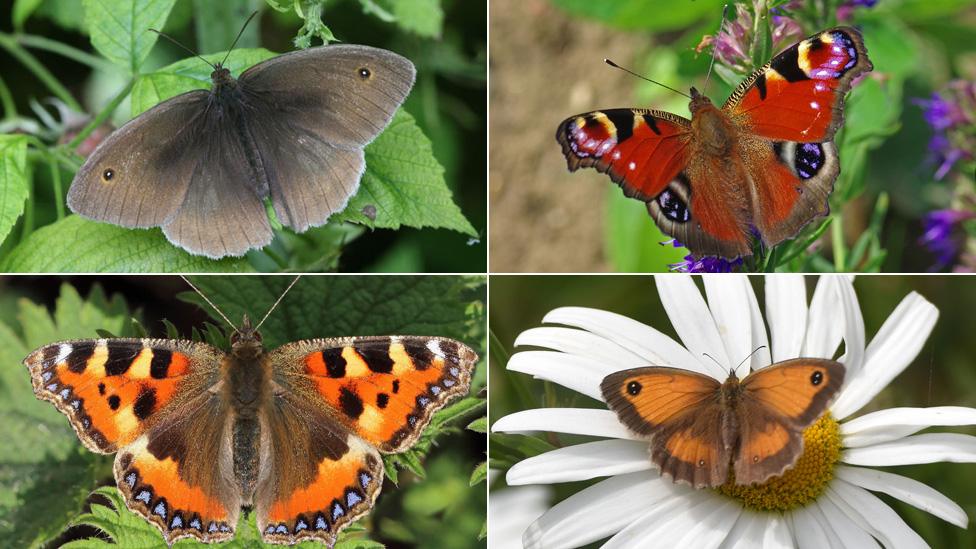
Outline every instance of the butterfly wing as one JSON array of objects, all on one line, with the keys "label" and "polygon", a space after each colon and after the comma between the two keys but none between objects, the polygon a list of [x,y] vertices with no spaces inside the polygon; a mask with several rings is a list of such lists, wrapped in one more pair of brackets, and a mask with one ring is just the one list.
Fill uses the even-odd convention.
[{"label": "butterfly wing", "polygon": [[192,253],[218,259],[228,255],[241,256],[249,249],[266,246],[273,236],[260,195],[246,185],[254,179],[241,137],[237,132],[237,122],[242,114],[238,106],[226,101],[215,101],[207,91],[196,90],[163,102],[124,125],[99,146],[77,173],[68,194],[68,207],[82,216],[127,227],[161,227],[168,240]]},{"label": "butterfly wing", "polygon": [[144,339],[101,339],[58,342],[35,350],[24,361],[30,372],[36,396],[53,403],[69,420],[85,447],[100,453],[118,452],[115,462],[115,478],[129,508],[143,516],[160,529],[169,544],[182,537],[194,537],[208,542],[232,538],[240,506],[240,497],[232,483],[226,482],[216,456],[230,457],[229,448],[222,448],[226,409],[212,390],[219,380],[219,366],[225,355],[207,345],[188,341]]},{"label": "butterfly wing", "polygon": [[[273,471],[257,489],[258,523],[266,540],[289,543],[311,537],[330,543],[344,526],[369,511],[381,487],[384,472],[379,453],[403,452],[415,442],[435,411],[451,400],[467,392],[477,355],[464,344],[444,338],[402,336],[306,340],[285,345],[268,354],[280,389],[270,416]],[[313,465],[306,467],[306,455],[316,456]]]},{"label": "butterfly wing", "polygon": [[281,55],[254,66],[243,73],[239,81],[249,107],[247,127],[268,180],[275,213],[282,223],[299,232],[324,223],[330,215],[343,209],[349,199],[356,191],[365,166],[363,147],[372,141],[390,122],[394,114],[409,93],[415,78],[415,68],[408,59],[386,50],[358,45],[331,45]]},{"label": "butterfly wing", "polygon": [[728,437],[723,433],[724,423],[719,393],[721,385],[713,378],[681,369],[658,367],[649,367],[619,371],[608,376],[601,382],[601,391],[609,407],[629,429],[638,434],[652,437],[651,458],[663,474],[670,476],[677,482],[686,482],[697,488],[722,485],[727,479],[731,455]]},{"label": "butterfly wing", "polygon": [[740,445],[734,460],[736,483],[745,485],[762,482],[792,466],[802,452],[803,444],[802,431],[822,415],[843,384],[845,369],[843,365],[834,361],[822,359],[801,358],[782,362],[753,372],[742,381],[742,392],[737,411],[740,436]]},{"label": "butterfly wing", "polygon": [[844,100],[854,78],[873,69],[859,31],[850,27],[839,27],[818,33],[790,47],[754,73],[735,90],[723,107],[742,130],[745,152],[750,159],[746,162],[758,198],[754,203],[754,222],[766,245],[773,245],[793,236],[810,220],[827,212],[827,198],[839,173],[839,166],[833,145],[829,143],[843,122]]}]

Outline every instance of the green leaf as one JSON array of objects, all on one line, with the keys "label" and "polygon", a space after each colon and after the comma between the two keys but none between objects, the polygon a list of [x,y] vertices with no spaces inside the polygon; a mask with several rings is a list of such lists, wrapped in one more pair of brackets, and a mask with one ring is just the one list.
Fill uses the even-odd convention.
[{"label": "green leaf", "polygon": [[475,469],[472,474],[469,480],[469,486],[474,486],[479,483],[483,482],[487,476],[487,462],[481,462]]},{"label": "green leaf", "polygon": [[482,417],[475,420],[468,424],[467,429],[477,432],[482,433],[487,433],[487,417]]},{"label": "green leaf", "polygon": [[90,30],[92,45],[106,58],[134,74],[138,73],[139,68],[158,39],[158,35],[148,29],[162,29],[176,0],[84,0],[86,24]]},{"label": "green leaf", "polygon": [[442,33],[444,14],[440,0],[393,0],[392,11],[398,25],[404,29],[425,37],[434,38],[439,37]]},{"label": "green leaf", "polygon": [[253,270],[245,258],[227,258],[216,260],[192,255],[168,242],[160,229],[128,229],[105,223],[94,222],[76,215],[71,215],[34,232],[0,261],[0,270],[8,272],[120,272],[144,273],[149,272],[245,272]]},{"label": "green leaf", "polygon": [[[194,0],[194,22],[196,33],[198,53],[206,53],[225,50],[231,46],[250,14],[261,9],[263,2],[259,0],[223,0],[216,2],[209,0]],[[260,17],[255,17],[243,31],[236,47],[243,48],[255,47],[259,43],[260,25]]]},{"label": "green leaf", "polygon": [[648,213],[644,203],[624,196],[617,186],[607,188],[610,195],[608,199],[605,234],[606,249],[610,260],[618,272],[667,272],[669,264],[681,261],[688,252],[685,248],[675,248],[669,244],[660,244],[672,239],[659,230]]},{"label": "green leaf", "polygon": [[27,137],[22,135],[0,135],[0,243],[4,240],[20,216],[24,211],[25,203],[29,193],[26,167]]},{"label": "green leaf", "polygon": [[[417,228],[429,227],[450,229],[476,237],[477,232],[453,201],[451,192],[444,179],[444,170],[433,154],[430,141],[418,126],[412,116],[401,109],[396,114],[388,127],[365,150],[367,168],[363,176],[359,190],[345,210],[332,219],[339,221],[350,221],[374,227],[397,229],[404,225]],[[370,219],[363,212],[368,205],[376,209],[375,220]]]},{"label": "green leaf", "polygon": [[22,31],[23,26],[26,21],[33,13],[36,10],[43,0],[15,0],[12,10],[12,19],[14,26],[19,32]]}]

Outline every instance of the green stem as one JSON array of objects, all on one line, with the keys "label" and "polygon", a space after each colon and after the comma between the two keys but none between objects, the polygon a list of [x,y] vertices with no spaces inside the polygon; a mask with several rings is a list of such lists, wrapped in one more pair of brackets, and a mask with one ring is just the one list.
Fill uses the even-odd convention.
[{"label": "green stem", "polygon": [[831,229],[835,272],[843,272],[846,270],[845,266],[846,260],[846,253],[843,235],[843,225],[842,216],[839,212],[834,216],[834,219]]},{"label": "green stem", "polygon": [[120,93],[115,96],[106,107],[85,126],[78,135],[67,144],[67,148],[72,151],[88,137],[91,133],[105,122],[112,114],[119,105],[131,91],[137,79],[133,78],[127,84]]},{"label": "green stem", "polygon": [[4,113],[4,119],[10,119],[16,117],[17,113],[15,104],[11,93],[8,87],[0,76],[0,104],[2,104]]},{"label": "green stem", "polygon": [[27,205],[24,211],[23,218],[22,237],[22,241],[27,239],[33,231],[34,221],[34,187],[33,174],[31,173],[32,167],[31,163],[27,163],[25,167],[28,195],[26,203]]},{"label": "green stem", "polygon": [[40,36],[25,34],[15,34],[14,39],[20,44],[27,47],[49,51],[88,66],[94,69],[110,72],[116,70],[115,66],[101,58],[63,43]]},{"label": "green stem", "polygon": [[47,86],[49,90],[53,93],[67,105],[74,110],[80,112],[83,110],[81,106],[70,93],[35,57],[22,47],[9,35],[0,32],[0,46],[16,58]]},{"label": "green stem", "polygon": [[64,206],[64,201],[62,193],[62,185],[60,167],[57,162],[56,158],[52,157],[48,161],[48,166],[52,177],[57,220],[63,219],[65,215]]},{"label": "green stem", "polygon": [[276,252],[272,250],[269,245],[262,250],[271,260],[277,264],[280,269],[287,269],[288,265],[287,261],[281,256]]}]

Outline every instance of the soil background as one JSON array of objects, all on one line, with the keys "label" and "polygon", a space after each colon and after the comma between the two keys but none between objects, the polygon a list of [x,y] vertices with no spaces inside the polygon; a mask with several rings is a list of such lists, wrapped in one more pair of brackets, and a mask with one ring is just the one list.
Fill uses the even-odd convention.
[{"label": "soil background", "polygon": [[594,272],[610,270],[603,251],[605,204],[609,185],[618,190],[606,176],[590,169],[570,174],[554,134],[560,122],[572,115],[601,108],[639,106],[633,96],[634,78],[602,63],[606,57],[626,66],[647,42],[646,35],[612,30],[601,24],[572,18],[543,0],[492,0],[490,4],[489,109],[490,130],[489,137],[490,268],[492,272]]}]

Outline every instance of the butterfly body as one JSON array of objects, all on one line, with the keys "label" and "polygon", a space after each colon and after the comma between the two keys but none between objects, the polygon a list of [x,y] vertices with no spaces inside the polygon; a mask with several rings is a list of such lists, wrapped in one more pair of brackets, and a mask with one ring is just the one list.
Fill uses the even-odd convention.
[{"label": "butterfly body", "polygon": [[621,186],[625,195],[645,202],[650,215],[663,232],[670,235],[698,256],[740,257],[752,254],[755,239],[768,248],[794,236],[810,221],[829,212],[827,200],[840,169],[832,139],[843,120],[843,101],[854,77],[872,69],[859,31],[842,26],[813,35],[785,50],[743,82],[720,109],[696,89],[691,88],[690,120],[668,112],[644,109],[611,109],[572,116],[559,125],[556,136],[571,172],[589,166],[607,174]]},{"label": "butterfly body", "polygon": [[324,224],[331,215],[342,210],[356,191],[365,168],[364,148],[380,134],[409,93],[415,78],[415,68],[409,60],[387,50],[355,45],[332,45],[284,54],[254,65],[235,79],[228,69],[218,65],[211,74],[212,89],[191,91],[162,102],[122,126],[97,147],[77,173],[68,194],[68,205],[74,212],[91,219],[134,228],[161,227],[168,240],[194,254],[217,258],[240,254],[270,244],[273,234],[264,203],[268,198],[280,223],[298,232]]},{"label": "butterfly body", "polygon": [[842,364],[829,360],[803,358],[781,362],[753,372],[740,381],[733,372],[723,383],[711,377],[681,369],[657,367],[631,369],[608,375],[601,384],[601,391],[609,407],[630,430],[651,439],[651,460],[663,474],[698,488],[719,486],[728,482],[730,470],[735,473],[735,483],[745,485],[762,482],[783,472],[794,464],[803,449],[802,431],[821,415],[842,385],[845,371]]},{"label": "butterfly body", "polygon": [[444,338],[413,336],[378,336],[303,340],[265,351],[259,334],[246,323],[233,337],[230,353],[193,341],[152,339],[102,339],[58,342],[36,350],[25,359],[38,398],[50,401],[67,416],[80,439],[89,449],[101,453],[117,452],[114,469],[116,480],[129,508],[158,527],[168,543],[187,536],[211,543],[233,538],[241,507],[254,507],[261,536],[266,542],[290,544],[313,538],[333,545],[340,530],[371,509],[385,478],[381,453],[401,452],[413,445],[435,411],[467,391],[477,355],[463,344]]}]

